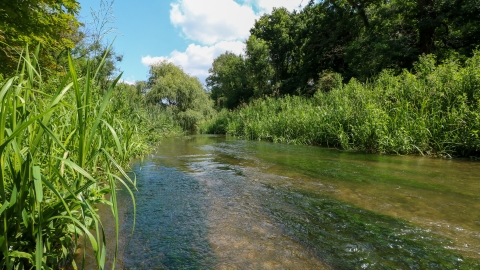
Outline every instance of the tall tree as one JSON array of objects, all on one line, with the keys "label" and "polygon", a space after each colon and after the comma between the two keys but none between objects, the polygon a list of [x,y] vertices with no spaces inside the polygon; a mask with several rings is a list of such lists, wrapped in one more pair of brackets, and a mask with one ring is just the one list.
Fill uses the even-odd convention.
[{"label": "tall tree", "polygon": [[269,48],[266,42],[252,34],[246,42],[246,67],[247,71],[243,74],[248,74],[250,85],[253,89],[253,96],[257,98],[265,95],[269,95],[279,90],[277,85],[274,84],[274,80],[275,72],[270,60]]},{"label": "tall tree", "polygon": [[266,14],[256,21],[254,26],[250,31],[251,35],[264,41],[269,51],[270,63],[274,71],[274,74],[271,83],[280,94],[293,94],[297,87],[286,82],[295,76],[295,67],[300,58],[296,56],[299,51],[298,48],[301,44],[295,35],[296,29],[299,25],[295,24],[296,13],[291,13],[285,8],[274,8],[271,14]]},{"label": "tall tree", "polygon": [[214,101],[217,108],[226,108],[233,109],[243,102],[248,102],[253,95],[253,91],[248,84],[248,80],[246,72],[245,59],[240,55],[236,55],[230,52],[226,52],[215,59],[209,71],[209,75],[206,80],[207,86],[211,93],[211,97]]}]

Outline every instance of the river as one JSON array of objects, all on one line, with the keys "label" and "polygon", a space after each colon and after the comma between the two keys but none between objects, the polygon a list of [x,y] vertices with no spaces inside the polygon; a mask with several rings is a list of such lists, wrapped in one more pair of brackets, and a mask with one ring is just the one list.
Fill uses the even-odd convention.
[{"label": "river", "polygon": [[468,160],[450,160],[413,156],[392,156],[355,153],[317,147],[288,145],[242,140],[221,136],[192,136],[165,139],[154,153],[135,163],[133,167],[138,187],[136,194],[137,208],[135,228],[132,235],[133,208],[129,206],[128,195],[120,193],[120,202],[123,206],[121,250],[118,265],[125,269],[480,269],[480,163]]}]

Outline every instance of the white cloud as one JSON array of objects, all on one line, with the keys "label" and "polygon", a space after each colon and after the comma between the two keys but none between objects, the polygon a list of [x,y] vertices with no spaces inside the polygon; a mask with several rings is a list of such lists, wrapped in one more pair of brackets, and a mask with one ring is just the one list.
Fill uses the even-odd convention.
[{"label": "white cloud", "polygon": [[170,16],[170,20],[173,25],[180,28],[184,36],[202,44],[212,45],[221,41],[232,41],[245,40],[249,35],[249,31],[258,17],[250,6],[246,5],[241,5],[232,0],[179,0],[171,5]]},{"label": "white cloud", "polygon": [[177,50],[171,52],[169,56],[150,56],[142,57],[142,63],[147,66],[166,60],[182,67],[184,71],[193,76],[196,76],[203,82],[208,75],[208,70],[211,66],[215,58],[226,51],[232,52],[236,54],[242,54],[245,46],[243,43],[248,37],[250,28],[252,28],[256,19],[263,13],[271,13],[273,7],[283,6],[292,11],[297,8],[301,1],[305,6],[308,0],[211,0],[175,0],[175,2],[171,3],[170,20],[173,25],[181,30],[182,36],[192,40],[198,44],[191,43],[183,53]]},{"label": "white cloud", "polygon": [[129,79],[120,79],[119,82],[122,83],[128,84],[131,85],[135,85],[135,80]]},{"label": "white cloud", "polygon": [[184,71],[192,76],[196,76],[203,82],[208,75],[208,70],[216,57],[228,51],[238,54],[242,54],[245,46],[243,42],[237,41],[223,41],[210,46],[203,46],[194,44],[190,44],[187,48],[185,52],[174,51],[168,56],[151,57],[151,56],[142,57],[142,63],[145,65],[150,66],[165,60],[174,63],[174,64],[182,67]]},{"label": "white cloud", "polygon": [[[308,3],[308,0],[261,0],[257,0],[255,1],[254,1],[262,11],[269,13],[271,13],[272,9],[275,7],[284,7],[291,11],[298,8],[300,4],[305,5]],[[305,2],[307,3],[302,3]]]}]

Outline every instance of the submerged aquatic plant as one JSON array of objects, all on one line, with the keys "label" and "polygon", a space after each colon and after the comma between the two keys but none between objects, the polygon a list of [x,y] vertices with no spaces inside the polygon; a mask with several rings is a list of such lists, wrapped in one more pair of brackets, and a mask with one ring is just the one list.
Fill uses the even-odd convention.
[{"label": "submerged aquatic plant", "polygon": [[467,258],[447,247],[452,243],[449,239],[442,238],[402,220],[379,214],[341,202],[326,196],[294,189],[270,188],[271,194],[276,198],[275,203],[265,205],[273,219],[281,223],[285,233],[311,249],[320,259],[336,269],[476,269],[480,268],[480,262]]},{"label": "submerged aquatic plant", "polygon": [[[43,82],[37,60],[39,47],[30,55],[28,47],[22,55],[16,76],[5,79],[0,89],[0,219],[0,268],[5,269],[42,269],[61,268],[70,263],[76,264],[72,258],[80,235],[90,243],[99,269],[104,269],[106,257],[106,245],[102,221],[96,210],[97,203],[110,205],[115,218],[116,236],[118,242],[118,211],[115,191],[118,185],[124,186],[134,198],[130,188],[135,186],[135,181],[130,178],[123,168],[137,146],[124,142],[128,137],[123,128],[124,123],[110,114],[109,103],[116,84],[121,75],[111,82],[108,89],[98,89],[95,85],[103,60],[94,71],[89,67],[85,77],[78,78],[74,66],[73,59],[69,57],[69,73],[56,85]],[[112,194],[108,200],[103,195]]]}]

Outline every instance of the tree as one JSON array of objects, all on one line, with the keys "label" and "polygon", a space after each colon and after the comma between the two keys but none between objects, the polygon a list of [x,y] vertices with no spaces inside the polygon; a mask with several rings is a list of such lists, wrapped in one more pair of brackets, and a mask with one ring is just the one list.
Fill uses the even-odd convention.
[{"label": "tree", "polygon": [[248,84],[248,77],[246,73],[245,59],[240,55],[236,55],[230,52],[226,52],[215,59],[209,71],[209,75],[206,80],[207,86],[210,89],[211,97],[214,101],[217,108],[227,108],[231,109],[235,108],[243,102],[248,102],[253,95],[253,90]]},{"label": "tree", "polygon": [[246,42],[246,67],[248,71],[249,76],[250,84],[253,89],[253,96],[257,98],[262,96],[267,95],[273,94],[275,89],[276,85],[273,85],[274,77],[275,73],[271,63],[270,58],[269,49],[267,43],[263,40],[258,38],[252,34]]},{"label": "tree", "polygon": [[78,40],[78,28],[80,25],[75,16],[81,8],[77,0],[2,0],[0,3],[0,42],[0,61],[2,64],[0,67],[0,73],[7,74],[14,71],[18,60],[18,55],[14,50],[19,50],[27,44],[36,45],[39,43],[43,45],[42,55],[43,65],[52,68],[56,68],[55,58],[57,53],[65,49],[69,49],[73,48]]},{"label": "tree", "polygon": [[285,8],[274,8],[271,14],[265,14],[256,21],[254,26],[250,31],[251,35],[264,41],[269,53],[270,63],[274,71],[274,75],[272,79],[271,83],[280,94],[290,94],[294,93],[296,86],[293,87],[285,82],[295,76],[295,71],[294,67],[299,58],[295,57],[298,50],[297,44],[301,46],[301,43],[295,37],[294,32],[298,30],[293,18],[298,14],[294,13],[291,13]]},{"label": "tree", "polygon": [[474,49],[480,46],[480,7],[478,0],[352,0],[334,0],[316,1],[310,0],[308,5],[300,12],[290,12],[284,8],[273,9],[272,13],[261,16],[250,30],[250,36],[246,42],[245,57],[226,53],[215,59],[207,83],[211,90],[212,96],[219,107],[234,108],[244,102],[267,95],[301,95],[310,96],[316,91],[328,91],[332,86],[331,82],[338,83],[341,78],[345,81],[355,78],[361,81],[365,81],[379,74],[382,70],[387,69],[398,74],[404,69],[411,70],[421,54],[434,54],[440,62],[455,55],[460,61],[472,56]]},{"label": "tree", "polygon": [[344,75],[348,78],[355,77],[363,81],[364,80],[379,73],[383,69],[390,69],[399,72],[403,69],[411,69],[413,64],[421,53],[418,43],[418,35],[416,9],[415,4],[409,1],[399,0],[394,0],[384,4],[372,3],[366,7],[372,15],[369,19],[369,27],[360,27],[358,34],[355,38],[348,43],[345,49],[345,62],[349,65]]},{"label": "tree", "polygon": [[172,111],[176,119],[185,130],[192,131],[196,131],[198,123],[207,117],[212,113],[212,102],[203,87],[198,78],[189,76],[179,67],[166,61],[151,66],[149,73],[150,75],[148,82],[149,91],[146,94],[146,99],[149,103],[163,106]]}]

